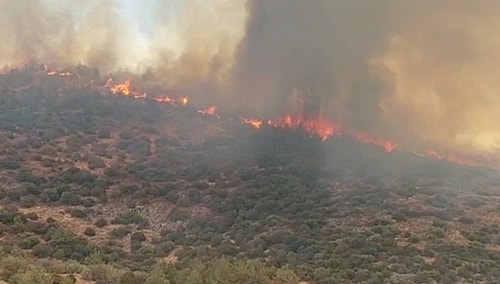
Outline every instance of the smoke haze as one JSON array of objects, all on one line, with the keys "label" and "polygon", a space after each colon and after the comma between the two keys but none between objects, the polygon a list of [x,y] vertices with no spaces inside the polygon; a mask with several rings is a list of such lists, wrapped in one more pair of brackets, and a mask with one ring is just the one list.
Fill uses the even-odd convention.
[{"label": "smoke haze", "polygon": [[[169,88],[216,95],[218,103],[223,102],[224,106],[246,111],[270,118],[294,111],[297,97],[309,102],[306,115],[318,115],[339,122],[349,129],[357,129],[393,139],[408,149],[435,148],[446,151],[470,154],[496,154],[500,145],[500,128],[495,119],[500,110],[500,82],[496,77],[500,69],[500,32],[496,28],[500,23],[500,2],[490,0],[476,2],[464,0],[422,1],[389,0],[385,1],[337,0],[245,0],[184,1],[175,9],[170,1],[152,0],[143,4],[157,7],[144,16],[143,25],[149,25],[146,35],[122,14],[120,1],[96,1],[21,0],[0,2],[0,64],[16,66],[29,62],[45,63],[60,67],[81,63],[109,72],[123,68],[143,74],[143,78]],[[301,97],[302,90],[311,90],[312,97]]]}]

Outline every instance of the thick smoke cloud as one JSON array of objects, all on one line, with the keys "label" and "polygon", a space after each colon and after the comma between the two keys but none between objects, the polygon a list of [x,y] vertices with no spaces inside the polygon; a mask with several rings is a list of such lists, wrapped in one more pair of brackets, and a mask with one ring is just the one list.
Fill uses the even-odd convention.
[{"label": "thick smoke cloud", "polygon": [[5,65],[11,65],[15,66],[31,62],[51,64],[57,66],[72,65],[78,63],[93,65],[110,70],[120,65],[121,55],[125,53],[124,47],[131,36],[118,15],[115,1],[85,1],[83,5],[76,1],[64,1],[22,0],[20,1],[1,1],[0,6],[0,64]]},{"label": "thick smoke cloud", "polygon": [[500,110],[499,80],[500,32],[496,27],[500,24],[500,5],[498,1],[486,1],[476,2],[464,0],[425,1],[345,1],[255,0],[248,3],[249,15],[245,38],[240,47],[234,81],[246,105],[252,105],[266,113],[285,111],[293,88],[313,88],[321,98],[319,105],[323,115],[335,119],[352,128],[370,131],[374,134],[395,139],[404,147],[416,150],[430,148],[457,153],[496,153],[500,145],[500,128],[495,120]]},{"label": "thick smoke cloud", "polygon": [[398,7],[400,30],[391,36],[389,44],[382,57],[375,57],[374,62],[386,71],[382,77],[391,86],[391,92],[380,103],[386,122],[391,129],[397,129],[401,140],[415,138],[419,141],[437,145],[459,152],[497,153],[500,145],[500,127],[496,120],[500,109],[500,82],[497,75],[500,70],[500,31],[496,28],[500,23],[500,3],[496,1],[453,1],[408,1]]},{"label": "thick smoke cloud", "polygon": [[[249,19],[244,40],[241,44],[238,56],[239,60],[234,79],[238,92],[242,94],[246,104],[253,105],[264,112],[276,113],[275,106],[289,107],[287,103],[294,89],[303,90],[311,88],[312,92],[321,96],[324,114],[355,123],[365,123],[372,120],[372,116],[381,92],[381,87],[368,65],[370,58],[383,52],[387,44],[387,37],[391,29],[389,21],[391,1],[374,2],[370,1],[340,1],[320,0],[316,1],[284,0],[267,1],[263,0],[248,1]],[[262,109],[267,105],[271,110]]]},{"label": "thick smoke cloud", "polygon": [[[100,68],[104,73],[124,69],[137,73],[146,72],[149,79],[156,79],[168,87],[180,87],[207,81],[221,83],[224,76],[232,67],[234,51],[237,45],[241,41],[246,14],[243,0],[216,0],[212,1],[194,0],[180,2],[178,8],[169,0],[155,0],[145,1],[143,5],[151,5],[153,13],[135,15],[133,20],[124,16],[123,9],[123,1],[115,0],[104,1],[98,0],[21,0],[19,1],[0,1],[0,65],[18,66],[31,62],[44,63],[56,67],[63,67],[79,63]],[[142,31],[136,24],[141,20],[147,23],[146,31]]]},{"label": "thick smoke cloud", "polygon": [[[141,23],[147,27],[146,34],[121,13],[121,1],[22,0],[0,2],[0,64],[17,66],[30,62],[45,63],[60,67],[81,63],[100,68],[104,73],[123,68],[142,74],[143,79],[169,89],[216,96],[216,104],[272,119],[296,110],[297,98],[306,102],[305,115],[319,115],[340,122],[348,129],[356,129],[396,140],[404,147],[412,149],[434,148],[452,152],[495,154],[500,146],[500,128],[495,121],[500,109],[498,70],[500,57],[500,2],[491,0],[477,2],[465,0],[419,1],[389,0],[385,1],[337,0],[195,0],[177,1],[177,8],[168,0],[150,0],[143,3],[153,7]],[[311,92],[304,97],[306,89]]]}]

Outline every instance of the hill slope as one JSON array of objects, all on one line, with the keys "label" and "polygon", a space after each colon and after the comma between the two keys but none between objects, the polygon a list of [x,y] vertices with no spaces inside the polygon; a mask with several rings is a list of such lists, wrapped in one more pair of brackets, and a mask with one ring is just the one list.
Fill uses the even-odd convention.
[{"label": "hill slope", "polygon": [[15,283],[26,283],[19,277],[34,277],[19,267],[28,267],[27,263],[39,268],[38,273],[76,273],[99,283],[136,283],[160,283],[160,277],[176,283],[244,283],[250,279],[259,283],[296,283],[299,279],[320,283],[489,283],[499,281],[500,250],[499,183],[495,173],[485,169],[463,167],[403,153],[386,153],[375,147],[340,138],[321,142],[300,131],[277,129],[251,129],[234,120],[205,116],[190,108],[181,108],[103,94],[88,86],[70,84],[54,79],[33,87],[19,88],[12,79],[0,82],[9,87],[0,98],[0,228],[2,244],[0,278]]}]

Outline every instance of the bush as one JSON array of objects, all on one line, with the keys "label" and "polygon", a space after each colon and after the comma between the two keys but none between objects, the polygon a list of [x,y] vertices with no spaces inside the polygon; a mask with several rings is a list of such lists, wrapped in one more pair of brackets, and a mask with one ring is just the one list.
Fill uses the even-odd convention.
[{"label": "bush", "polygon": [[30,194],[31,195],[28,195],[21,197],[20,201],[20,205],[24,208],[29,208],[35,205],[36,203],[36,197]]},{"label": "bush", "polygon": [[52,249],[50,245],[42,243],[35,245],[32,250],[33,254],[37,257],[40,258],[46,258],[50,257],[52,253]]},{"label": "bush", "polygon": [[71,216],[75,218],[79,218],[82,219],[87,217],[89,215],[86,212],[80,209],[72,209],[70,212]]},{"label": "bush", "polygon": [[137,278],[133,272],[127,271],[120,277],[120,284],[141,284],[141,283],[138,278]]},{"label": "bush", "polygon": [[43,190],[41,194],[40,193],[40,198],[42,202],[49,203],[58,201],[60,197],[59,194],[59,193],[56,189],[52,188],[48,188],[48,189]]},{"label": "bush", "polygon": [[473,198],[471,199],[467,199],[469,200],[465,203],[472,208],[478,208],[484,205],[485,203],[486,202],[482,200],[477,198]]},{"label": "bush", "polygon": [[166,242],[156,246],[157,249],[156,253],[158,257],[166,256],[175,249],[175,245],[173,242],[169,241],[167,242]]},{"label": "bush", "polygon": [[102,159],[97,157],[91,157],[93,158],[89,158],[88,163],[89,169],[92,169],[90,170],[105,168],[106,166],[106,165]]},{"label": "bush", "polygon": [[111,236],[116,238],[120,238],[120,239],[131,233],[131,231],[129,228],[122,226],[121,226],[112,230],[110,233]]},{"label": "bush", "polygon": [[134,242],[141,242],[146,241],[147,238],[145,236],[142,232],[134,232],[131,236],[131,241]]},{"label": "bush", "polygon": [[61,197],[60,199],[63,204],[69,205],[73,206],[80,205],[82,201],[81,197],[71,192],[66,192],[68,191],[61,193]]},{"label": "bush", "polygon": [[14,223],[14,220],[17,214],[18,213],[8,210],[0,210],[0,222],[8,225]]},{"label": "bush", "polygon": [[6,191],[6,196],[12,201],[20,201],[20,200],[24,195],[25,197],[26,192],[24,189],[20,188],[14,188]]},{"label": "bush", "polygon": [[0,163],[0,168],[8,170],[16,170],[20,168],[21,167],[20,163],[16,160],[12,159],[7,159],[5,160],[1,160]]},{"label": "bush", "polygon": [[111,136],[111,131],[107,128],[102,128],[97,131],[97,138],[102,139],[109,139]]},{"label": "bush", "polygon": [[37,219],[38,221],[39,217],[35,212],[30,212],[26,214],[26,218],[32,220],[36,221]]},{"label": "bush", "polygon": [[19,243],[19,247],[22,249],[30,249],[39,244],[40,242],[40,241],[37,237],[33,236],[29,236],[31,237],[26,237],[22,239],[21,240]]},{"label": "bush", "polygon": [[95,222],[95,226],[99,227],[97,228],[102,228],[106,226],[107,225],[107,221],[104,219],[101,218],[99,219]]},{"label": "bush", "polygon": [[136,212],[132,211],[129,211],[114,219],[112,223],[125,225],[134,224],[142,226],[149,224],[148,220],[141,215]]},{"label": "bush", "polygon": [[95,236],[96,234],[95,230],[93,228],[89,227],[87,227],[84,232],[85,235],[88,236]]}]

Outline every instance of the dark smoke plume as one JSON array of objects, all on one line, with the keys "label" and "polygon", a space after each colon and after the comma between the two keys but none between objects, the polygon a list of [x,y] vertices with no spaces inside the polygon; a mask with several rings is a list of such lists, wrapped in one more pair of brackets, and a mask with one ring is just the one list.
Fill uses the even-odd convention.
[{"label": "dark smoke plume", "polygon": [[[234,75],[235,85],[238,91],[242,93],[243,101],[264,112],[276,113],[276,106],[287,106],[294,89],[303,90],[311,89],[314,94],[322,96],[323,111],[336,119],[352,119],[351,123],[365,123],[373,119],[381,93],[381,85],[370,69],[369,62],[372,56],[382,53],[387,45],[391,2],[347,1],[337,1],[321,0],[317,1],[283,0],[268,1],[262,0],[254,0],[247,3],[249,18],[244,39],[237,54],[238,62]],[[336,110],[335,105],[344,108]],[[278,111],[287,112],[287,108]]]},{"label": "dark smoke plume", "polygon": [[245,105],[251,105],[265,115],[288,111],[290,96],[294,89],[305,90],[312,88],[321,98],[321,114],[356,129],[369,130],[394,139],[410,148],[431,147],[453,152],[494,154],[500,149],[500,128],[495,118],[500,110],[499,81],[500,31],[494,28],[500,23],[500,4],[497,0],[476,2],[464,0],[425,1],[347,1],[325,0],[306,1],[296,0],[251,0],[247,4],[249,14],[244,38],[239,47],[233,81],[236,91]]}]

